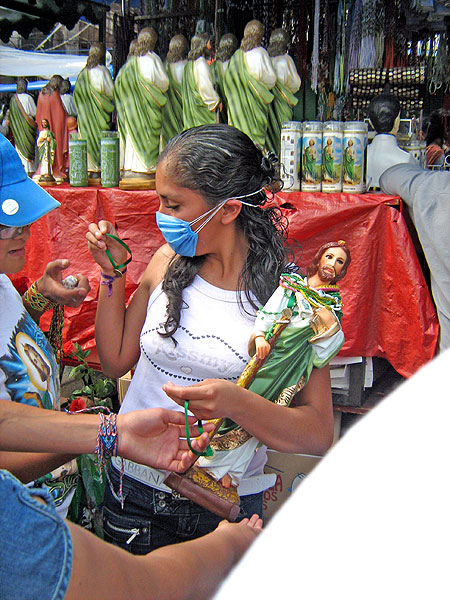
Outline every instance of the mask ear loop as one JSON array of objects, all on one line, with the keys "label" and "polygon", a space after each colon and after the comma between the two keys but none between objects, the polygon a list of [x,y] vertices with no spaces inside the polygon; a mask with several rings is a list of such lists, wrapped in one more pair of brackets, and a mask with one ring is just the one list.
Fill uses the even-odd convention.
[{"label": "mask ear loop", "polygon": [[230,198],[227,198],[204,214],[198,217],[189,223],[190,227],[207,216],[209,217],[193,232],[197,233],[201,231],[212,219]]}]

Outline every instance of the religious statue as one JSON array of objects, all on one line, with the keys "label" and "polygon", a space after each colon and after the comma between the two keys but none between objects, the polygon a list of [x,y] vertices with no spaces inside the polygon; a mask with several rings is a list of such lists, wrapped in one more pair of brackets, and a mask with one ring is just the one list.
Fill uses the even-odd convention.
[{"label": "religious statue", "polygon": [[[336,283],[345,276],[351,260],[350,251],[343,240],[323,244],[317,252],[304,277],[296,273],[283,273],[280,278],[280,285],[263,308],[258,311],[253,333],[249,341],[249,355],[255,354],[239,378],[237,385],[245,387],[271,401],[288,407],[293,398],[307,383],[313,367],[322,368],[337,354],[345,340],[341,329],[342,305],[339,289]],[[197,463],[183,475],[170,475],[164,482],[185,495],[200,504],[231,520],[238,514],[239,502],[237,488],[260,442],[229,419],[215,420],[216,432],[211,440],[212,456],[200,457]],[[211,489],[219,500],[211,496]],[[208,490],[199,492],[198,487]]]},{"label": "religious statue", "polygon": [[400,104],[397,98],[390,94],[380,94],[372,99],[369,106],[369,118],[376,132],[376,135],[368,147],[367,152],[367,166],[366,175],[367,189],[375,188],[379,190],[379,179],[383,172],[395,164],[403,163],[418,164],[418,161],[409,153],[398,147],[396,136],[399,128],[400,118]]},{"label": "religious statue", "polygon": [[205,57],[209,52],[208,46],[209,38],[206,34],[196,34],[191,40],[190,50],[188,56],[188,61],[184,69],[182,79],[183,119],[183,129],[187,129],[206,124],[212,124],[217,122],[216,109],[220,109],[220,98],[214,88],[211,69]]},{"label": "religious statue", "polygon": [[56,185],[56,180],[53,174],[53,168],[57,147],[57,141],[53,132],[51,131],[49,123],[47,119],[43,119],[40,127],[42,127],[37,139],[37,144],[39,156],[39,174],[34,177],[39,184],[43,186],[47,186]]},{"label": "religious statue", "polygon": [[78,131],[77,115],[77,111],[73,97],[74,96],[70,93],[71,87],[71,83],[68,77],[62,81],[60,92],[61,100],[63,104],[65,110],[68,116],[69,139],[71,134]]},{"label": "religious statue", "polygon": [[157,40],[157,35],[154,28],[145,28],[139,33],[133,53],[119,71],[114,84],[114,100],[117,110],[118,126],[123,153],[122,176],[119,187],[123,189],[154,189],[154,179],[157,159],[159,154],[163,109],[167,100],[166,95],[169,85],[169,80],[160,57],[153,51]]},{"label": "religious statue", "polygon": [[186,38],[180,34],[172,37],[169,44],[169,50],[165,62],[165,66],[169,80],[169,87],[167,93],[167,102],[163,110],[162,139],[162,145],[165,146],[169,140],[183,130],[183,111],[182,88],[182,78],[184,69],[187,62],[188,44]]},{"label": "religious statue", "polygon": [[71,83],[68,77],[62,81],[60,93],[62,102],[68,116],[76,118],[77,116],[77,109],[74,100],[73,96],[70,92],[71,88]]},{"label": "religious statue", "polygon": [[36,169],[36,139],[37,125],[35,120],[36,114],[36,105],[32,96],[27,93],[27,80],[21,76],[17,81],[16,88],[16,93],[11,97],[9,118],[16,149],[26,170],[27,174],[32,175]]},{"label": "religious statue", "polygon": [[269,105],[269,120],[267,146],[276,156],[280,157],[281,133],[281,123],[291,121],[293,116],[293,109],[298,102],[294,94],[300,89],[301,79],[298,73],[293,60],[287,53],[287,48],[289,40],[288,35],[282,28],[273,30],[270,39],[268,51],[277,77],[276,85],[270,90],[274,96],[273,102]]},{"label": "religious statue", "polygon": [[79,74],[74,87],[74,100],[78,114],[78,129],[82,138],[87,140],[88,174],[88,182],[92,185],[99,185],[101,181],[100,152],[100,140],[103,131],[110,131],[112,125],[111,118],[114,108],[113,99],[114,84],[109,71],[105,65],[105,48],[103,44],[92,43],[86,65]]},{"label": "religious statue", "polygon": [[261,45],[265,27],[258,21],[254,20],[246,24],[240,48],[233,55],[226,70],[223,82],[227,106],[229,124],[246,133],[256,145],[263,149],[266,143],[269,106],[274,97],[271,91],[277,81],[277,77],[267,52]]},{"label": "religious statue", "polygon": [[238,47],[238,41],[235,35],[231,33],[227,33],[222,36],[220,40],[216,55],[216,59],[211,66],[213,77],[213,83],[222,103],[222,109],[220,112],[220,122],[228,123],[228,119],[226,103],[226,98],[223,85],[223,79],[230,60],[232,56]]},{"label": "religious statue", "polygon": [[[53,167],[53,175],[58,183],[68,180],[67,172],[69,163],[68,154],[68,138],[69,134],[68,117],[61,100],[60,93],[61,85],[64,79],[59,75],[53,75],[46,86],[44,86],[39,94],[37,103],[36,120],[40,131],[41,131],[43,119],[48,122],[49,128],[54,135],[56,140],[56,146],[55,157]],[[39,167],[34,176],[40,177]]]}]

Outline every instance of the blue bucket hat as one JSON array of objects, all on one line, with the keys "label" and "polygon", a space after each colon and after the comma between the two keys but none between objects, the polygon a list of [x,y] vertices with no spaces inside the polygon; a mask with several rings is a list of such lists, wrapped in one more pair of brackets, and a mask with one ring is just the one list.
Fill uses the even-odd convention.
[{"label": "blue bucket hat", "polygon": [[59,207],[60,203],[55,200],[26,174],[24,167],[17,152],[10,142],[0,133],[0,225],[11,227],[18,227],[27,225],[32,223],[50,211]]}]

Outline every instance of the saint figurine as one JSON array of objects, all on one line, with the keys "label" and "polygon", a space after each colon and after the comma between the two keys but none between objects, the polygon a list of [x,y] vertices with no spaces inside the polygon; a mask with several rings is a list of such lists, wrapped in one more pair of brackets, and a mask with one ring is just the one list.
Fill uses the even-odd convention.
[{"label": "saint figurine", "polygon": [[43,119],[40,127],[42,127],[37,139],[37,144],[39,156],[39,174],[36,181],[41,185],[48,186],[57,184],[55,177],[53,175],[53,168],[57,146],[57,141],[55,135],[50,129],[48,120]]},{"label": "saint figurine", "polygon": [[[322,368],[338,353],[345,341],[340,323],[342,316],[342,302],[337,282],[345,276],[351,260],[350,252],[344,240],[322,244],[307,271],[306,277],[293,272],[281,274],[279,286],[265,305],[258,311],[253,333],[249,341],[249,354],[254,355],[236,384],[245,387],[270,401],[286,406],[290,405],[294,397],[307,383],[313,367]],[[228,418],[215,423],[218,429],[210,444],[212,452],[199,458],[197,463],[182,476],[169,476],[165,483],[189,496],[189,487],[182,486],[184,477],[203,491],[195,490],[192,500],[209,507],[218,505],[210,499],[211,491],[221,499],[220,514],[232,520],[237,516],[239,503],[238,486],[260,444],[258,440]]]},{"label": "saint figurine", "polygon": [[111,130],[112,123],[111,118],[114,108],[113,99],[114,84],[109,71],[105,65],[105,48],[103,44],[92,43],[86,65],[79,74],[74,87],[74,99],[78,114],[78,130],[82,138],[87,140],[88,174],[88,183],[95,185],[99,185],[101,181],[100,143],[102,132]]},{"label": "saint figurine", "polygon": [[258,20],[252,20],[246,25],[240,48],[233,55],[226,70],[223,82],[227,106],[229,124],[246,133],[256,145],[263,149],[266,143],[269,106],[274,97],[271,91],[277,81],[277,77],[268,53],[261,45],[264,32],[264,27]]},{"label": "saint figurine", "polygon": [[183,111],[182,88],[182,79],[184,68],[187,63],[188,43],[186,39],[183,35],[179,34],[172,37],[169,44],[169,50],[165,62],[165,66],[169,80],[169,87],[167,91],[167,102],[163,111],[162,138],[162,145],[165,146],[169,140],[183,130]]},{"label": "saint figurine", "polygon": [[214,88],[211,69],[205,57],[209,52],[208,45],[209,39],[206,34],[196,34],[191,40],[190,50],[188,56],[188,61],[184,69],[182,79],[183,119],[183,129],[187,129],[198,126],[208,124],[217,123],[216,109],[220,109],[220,98]]},{"label": "saint figurine", "polygon": [[10,103],[10,111],[9,115],[11,128],[16,148],[27,173],[27,174],[32,175],[36,169],[36,139],[37,125],[35,120],[36,114],[36,105],[32,96],[27,93],[27,80],[21,76],[17,81],[16,92],[12,97]]},{"label": "saint figurine", "polygon": [[230,60],[232,56],[237,49],[239,44],[235,35],[231,33],[227,33],[222,36],[220,40],[216,55],[216,59],[211,66],[213,77],[214,86],[220,98],[221,98],[222,108],[220,112],[220,122],[228,123],[228,117],[226,103],[226,99],[223,84],[224,76]]},{"label": "saint figurine", "polygon": [[142,30],[139,34],[132,54],[120,70],[114,84],[114,99],[117,109],[118,126],[123,153],[122,176],[119,186],[123,189],[154,189],[154,178],[157,160],[159,153],[163,110],[167,100],[166,95],[169,85],[169,80],[161,59],[154,51],[157,40],[157,35],[154,29],[150,27]]},{"label": "saint figurine", "polygon": [[277,77],[276,85],[270,90],[274,96],[273,102],[269,105],[269,120],[267,144],[268,149],[273,152],[276,156],[280,157],[281,133],[281,123],[291,121],[293,116],[293,110],[298,101],[294,94],[300,89],[301,79],[298,73],[293,60],[287,53],[288,41],[288,34],[281,28],[273,31],[270,38],[268,52]]}]

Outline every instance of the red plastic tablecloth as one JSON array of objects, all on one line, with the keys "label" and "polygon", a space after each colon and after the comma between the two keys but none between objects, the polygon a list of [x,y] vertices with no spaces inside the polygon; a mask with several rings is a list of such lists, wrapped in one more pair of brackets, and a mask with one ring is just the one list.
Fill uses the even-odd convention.
[{"label": "red plastic tablecloth", "polygon": [[[388,204],[398,202],[398,198],[376,194],[355,194],[279,193],[275,199],[288,219],[290,240],[295,246],[295,260],[301,267],[307,267],[321,243],[345,239],[352,251],[352,261],[346,276],[340,283],[344,306],[343,328],[346,340],[340,356],[378,356],[386,358],[401,375],[408,377],[434,356],[438,337],[438,322],[434,307],[401,212]],[[71,266],[66,273],[82,273],[89,277],[92,291],[79,309],[66,309],[65,328],[65,351],[69,350],[72,341],[77,341],[85,348],[95,347],[94,324],[100,272],[88,253],[85,237],[88,223],[105,218],[115,223],[122,238],[132,250],[133,260],[128,267],[126,297],[134,291],[151,256],[163,241],[155,222],[158,200],[155,191],[124,191],[119,189],[73,188],[65,185],[46,189],[61,203],[61,207],[32,225],[25,269],[13,278],[16,283],[25,278],[30,283],[41,275],[48,261],[58,258],[70,258]]]}]

